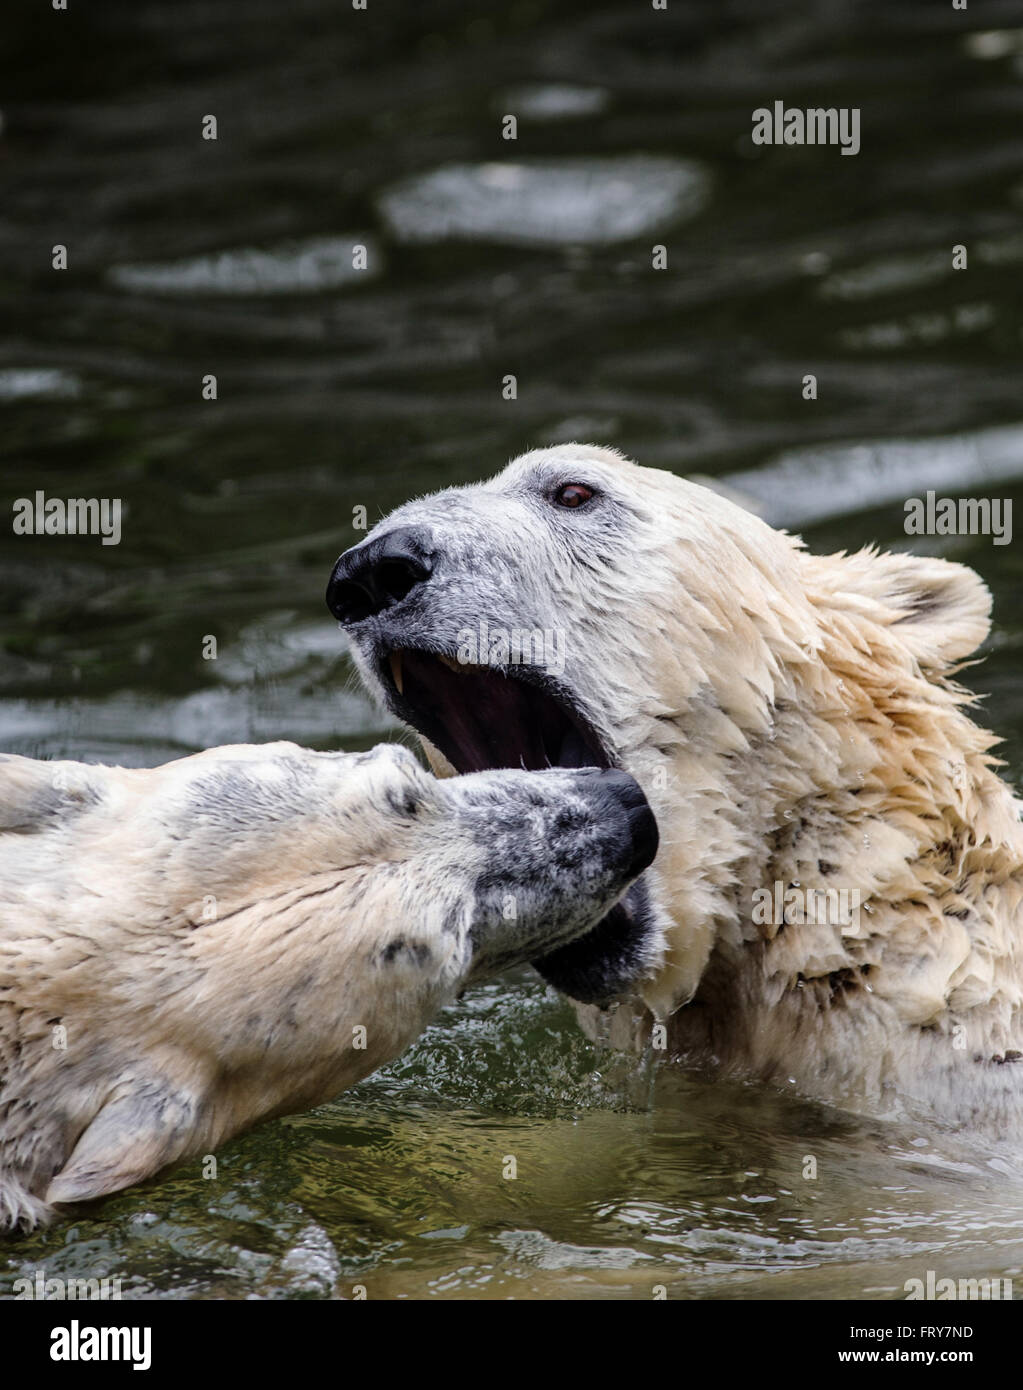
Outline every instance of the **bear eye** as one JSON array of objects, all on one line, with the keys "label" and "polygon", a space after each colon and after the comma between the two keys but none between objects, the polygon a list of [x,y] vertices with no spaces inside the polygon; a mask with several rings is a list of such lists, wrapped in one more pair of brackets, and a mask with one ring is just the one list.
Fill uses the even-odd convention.
[{"label": "bear eye", "polygon": [[386,793],[387,803],[396,814],[405,818],[415,818],[421,808],[421,798],[412,788],[401,793],[389,788]]},{"label": "bear eye", "polygon": [[595,495],[593,489],[584,484],[578,483],[568,483],[559,488],[554,494],[552,499],[557,506],[572,509],[578,508],[589,502]]}]

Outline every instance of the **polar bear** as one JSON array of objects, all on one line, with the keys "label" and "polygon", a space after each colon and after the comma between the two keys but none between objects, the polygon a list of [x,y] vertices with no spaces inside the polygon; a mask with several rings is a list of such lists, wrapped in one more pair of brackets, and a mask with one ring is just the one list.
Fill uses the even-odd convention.
[{"label": "polar bear", "polygon": [[52,1215],[53,1204],[91,1199],[136,1183],[179,1159],[206,1152],[257,1121],[326,1101],[400,1053],[464,985],[600,929],[608,913],[631,943],[635,968],[658,952],[658,941],[616,901],[654,856],[658,833],[648,806],[633,779],[616,771],[489,772],[443,783],[429,774],[409,750],[388,744],[363,754],[316,753],[283,743],[219,748],[147,771],[0,757],[0,1227],[29,1226]]},{"label": "polar bear", "polygon": [[1021,1137],[1023,1122],[1023,1039],[1023,842],[1019,804],[996,772],[995,739],[970,718],[974,699],[952,677],[988,632],[990,596],[977,574],[956,563],[873,550],[819,556],[714,491],[629,461],[612,449],[572,444],[528,452],[487,482],[445,490],[399,507],[335,563],[326,595],[368,688],[421,736],[435,771],[465,773],[492,767],[594,766],[625,768],[640,781],[656,813],[662,836],[658,858],[633,891],[648,926],[666,942],[659,962],[628,980],[570,944],[539,966],[550,981],[584,1004],[615,1005],[602,1027],[611,1037],[646,1036],[678,1058],[782,1085],[875,1116],[920,1115]]}]

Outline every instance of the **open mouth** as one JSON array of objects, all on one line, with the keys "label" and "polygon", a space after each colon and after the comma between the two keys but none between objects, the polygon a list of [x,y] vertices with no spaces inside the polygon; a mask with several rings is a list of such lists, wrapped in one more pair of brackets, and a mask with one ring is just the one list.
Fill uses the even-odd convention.
[{"label": "open mouth", "polygon": [[437,746],[459,774],[510,767],[533,771],[552,766],[609,768],[612,763],[596,734],[563,696],[555,695],[535,668],[509,668],[523,673],[512,676],[495,667],[466,665],[440,654],[407,649],[390,652],[383,677],[397,705],[411,723]]},{"label": "open mouth", "polygon": [[[390,651],[377,667],[394,711],[435,746],[459,774],[504,768],[542,770],[548,767],[614,767],[615,762],[599,736],[573,704],[569,695],[546,673],[536,666],[497,667],[464,665],[444,654],[409,648]],[[584,936],[533,962],[540,974],[562,992],[582,1002],[606,1005],[629,989],[646,971],[653,916],[647,887],[642,875],[603,919]]]}]

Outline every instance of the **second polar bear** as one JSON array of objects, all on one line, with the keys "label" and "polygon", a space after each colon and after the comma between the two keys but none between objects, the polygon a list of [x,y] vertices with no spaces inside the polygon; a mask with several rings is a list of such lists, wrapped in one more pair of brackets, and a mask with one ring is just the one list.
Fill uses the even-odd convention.
[{"label": "second polar bear", "polygon": [[386,744],[364,755],[315,753],[283,743],[219,748],[157,768],[134,770],[0,756],[0,1228],[46,1220],[55,1204],[88,1199],[135,1184],[181,1158],[204,1153],[260,1120],[327,1101],[402,1051],[463,986],[601,929],[609,912],[639,961],[656,955],[658,943],[618,900],[656,852],[657,827],[636,782],[622,773],[499,772],[438,783],[407,750]]},{"label": "second polar bear", "polygon": [[[568,946],[540,966],[549,980],[584,1002],[644,1001],[676,1056],[801,1088],[804,1093],[877,1114],[918,1113],[1023,1136],[1023,1022],[1023,843],[1018,802],[996,772],[995,739],[970,718],[971,697],[952,678],[988,632],[989,595],[976,573],[942,560],[867,550],[819,556],[715,492],[595,446],[565,445],[524,454],[487,482],[443,491],[400,507],[336,563],[327,594],[367,684],[400,718],[417,729],[438,772],[509,766],[616,766],[636,775],[657,813],[663,848],[645,879],[644,912],[667,942],[659,964],[632,977]],[[617,1035],[632,1030],[628,1003],[614,1015]]]}]

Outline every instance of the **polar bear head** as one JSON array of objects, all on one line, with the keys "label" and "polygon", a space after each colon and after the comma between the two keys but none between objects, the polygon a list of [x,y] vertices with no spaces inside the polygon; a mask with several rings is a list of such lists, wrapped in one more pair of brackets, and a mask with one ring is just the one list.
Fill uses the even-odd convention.
[{"label": "polar bear head", "polygon": [[[220,748],[153,769],[135,770],[0,757],[0,1227],[46,1217],[49,1203],[88,1199],[127,1186],[272,1114],[296,1111],[331,1098],[402,1051],[464,985],[595,932],[656,851],[657,827],[635,780],[617,771],[491,772],[440,782],[407,750],[389,744],[360,754],[315,753],[284,743]],[[658,947],[637,930],[616,957],[623,976],[642,968]]]},{"label": "polar bear head", "polygon": [[[666,932],[666,954],[637,986],[654,1011],[666,1014],[692,997],[716,945],[738,944],[746,926],[742,904],[768,871],[794,873],[812,849],[812,873],[840,872],[870,891],[942,831],[951,797],[976,827],[1002,833],[1007,811],[982,785],[990,742],[962,713],[963,696],[946,677],[988,631],[989,595],[977,576],[958,564],[873,551],[818,557],[723,496],[662,471],[640,467],[611,450],[573,444],[528,452],[487,482],[442,491],[401,506],[337,561],[329,583],[327,603],[347,632],[362,679],[393,712],[419,732],[436,770],[451,774],[496,767],[595,766],[627,769],[640,781],[657,814],[663,840],[657,861],[629,893],[633,913]],[[584,999],[594,963],[583,942],[540,971],[570,995]],[[950,759],[965,769],[957,792],[949,780]]]}]

